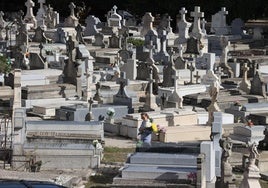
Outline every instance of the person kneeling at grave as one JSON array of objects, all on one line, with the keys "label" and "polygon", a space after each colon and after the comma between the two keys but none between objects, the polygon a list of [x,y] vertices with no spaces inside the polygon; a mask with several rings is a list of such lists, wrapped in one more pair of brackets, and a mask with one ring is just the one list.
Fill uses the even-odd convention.
[{"label": "person kneeling at grave", "polygon": [[141,116],[142,122],[139,128],[139,131],[140,139],[142,143],[142,147],[147,147],[151,146],[152,131],[151,121],[148,114],[144,112],[140,114],[142,115]]}]

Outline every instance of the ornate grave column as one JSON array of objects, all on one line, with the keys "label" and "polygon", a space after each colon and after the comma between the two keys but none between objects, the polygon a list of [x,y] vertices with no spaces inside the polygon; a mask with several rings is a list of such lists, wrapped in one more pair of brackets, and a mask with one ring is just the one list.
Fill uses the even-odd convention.
[{"label": "ornate grave column", "polygon": [[221,177],[220,181],[221,187],[236,188],[233,175],[232,171],[232,167],[230,163],[230,158],[232,154],[232,140],[228,137],[224,139],[220,139],[220,141],[219,142],[222,149],[221,162]]},{"label": "ornate grave column", "polygon": [[261,188],[259,181],[260,177],[260,174],[259,169],[256,165],[256,158],[260,155],[258,152],[257,148],[258,144],[257,142],[252,142],[254,143],[248,143],[248,148],[250,153],[249,156],[249,163],[247,166],[245,171],[243,175],[244,177],[241,183],[239,188]]},{"label": "ornate grave column", "polygon": [[179,11],[181,15],[181,19],[178,23],[179,37],[174,41],[174,45],[182,44],[187,42],[187,40],[189,37],[189,28],[190,28],[192,24],[186,21],[185,15],[187,14],[187,11],[183,6],[180,11]]},{"label": "ornate grave column", "polygon": [[211,103],[208,107],[207,109],[208,113],[208,120],[206,124],[208,126],[212,126],[213,120],[214,122],[213,113],[216,112],[220,112],[220,109],[217,103],[217,99],[219,92],[220,88],[219,83],[216,82],[218,81],[214,81],[212,85],[210,86],[209,90],[209,94],[211,98]]}]

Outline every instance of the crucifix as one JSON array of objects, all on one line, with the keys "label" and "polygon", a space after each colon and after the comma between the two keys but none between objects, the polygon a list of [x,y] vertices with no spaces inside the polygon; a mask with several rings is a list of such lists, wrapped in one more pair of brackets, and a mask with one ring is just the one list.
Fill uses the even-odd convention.
[{"label": "crucifix", "polygon": [[200,12],[200,8],[199,6],[195,6],[194,11],[195,12],[191,12],[191,17],[195,18],[194,19],[193,27],[192,32],[193,36],[199,39],[200,39],[201,30],[200,25],[200,18],[203,17],[204,17],[204,12]]},{"label": "crucifix", "polygon": [[118,95],[122,97],[126,97],[127,95],[126,91],[125,90],[125,85],[126,87],[129,83],[129,81],[130,80],[126,79],[126,75],[125,72],[120,72],[120,76],[116,81],[117,84],[120,84],[120,86],[119,90],[117,94]]},{"label": "crucifix", "polygon": [[196,71],[196,75],[193,76],[196,78],[196,84],[198,84],[198,80],[199,80],[201,76],[199,75],[199,71]]},{"label": "crucifix", "polygon": [[193,84],[193,79],[192,81],[193,77],[192,79],[193,75],[193,71],[195,70],[195,66],[194,68],[193,63],[191,60],[190,65],[188,63],[187,67],[190,71],[190,80],[189,84]]}]

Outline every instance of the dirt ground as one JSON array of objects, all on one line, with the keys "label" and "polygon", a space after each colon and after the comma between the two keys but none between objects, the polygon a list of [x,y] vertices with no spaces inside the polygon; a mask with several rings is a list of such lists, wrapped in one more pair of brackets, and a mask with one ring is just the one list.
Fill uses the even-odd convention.
[{"label": "dirt ground", "polygon": [[106,148],[107,147],[111,147],[128,148],[135,148],[136,146],[137,140],[133,140],[123,137],[109,135],[105,135],[104,138]]}]

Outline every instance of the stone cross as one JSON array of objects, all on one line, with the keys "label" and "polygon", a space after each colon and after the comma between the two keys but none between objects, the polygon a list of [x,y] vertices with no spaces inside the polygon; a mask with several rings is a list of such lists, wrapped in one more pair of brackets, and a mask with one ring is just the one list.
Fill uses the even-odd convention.
[{"label": "stone cross", "polygon": [[206,30],[205,25],[207,22],[204,17],[201,21],[202,29],[202,33],[205,34],[206,34]]},{"label": "stone cross", "polygon": [[70,15],[71,17],[75,17],[75,11],[74,11],[76,7],[76,5],[72,2],[71,2],[68,7],[69,7],[71,11]]},{"label": "stone cross", "polygon": [[129,81],[130,80],[126,79],[126,73],[124,72],[120,72],[120,76],[121,77],[117,78],[116,83],[121,85],[120,86],[120,87],[118,92],[117,95],[123,97],[127,96],[125,89],[125,85],[126,87],[129,83]]},{"label": "stone cross", "polygon": [[193,71],[195,70],[195,66],[194,68],[193,63],[191,60],[190,65],[188,63],[187,67],[190,71],[190,80],[189,84],[193,84],[193,77],[192,79],[193,75]]},{"label": "stone cross", "polygon": [[33,12],[33,8],[35,5],[35,3],[31,0],[27,0],[27,2],[25,2],[25,6],[27,7],[27,12],[25,16],[25,18],[33,18],[34,16]]},{"label": "stone cross", "polygon": [[148,84],[149,89],[147,93],[146,94],[146,101],[144,107],[145,111],[150,111],[159,109],[158,105],[156,103],[156,99],[154,94],[153,93],[153,81],[154,83],[153,74],[153,68],[151,65],[149,68],[149,72],[150,76],[148,80],[149,84],[148,82],[149,86]]},{"label": "stone cross", "polygon": [[199,81],[197,80],[199,80],[201,76],[199,75],[199,71],[196,71],[196,75],[193,76],[196,78],[196,83],[197,85]]},{"label": "stone cross", "polygon": [[182,95],[181,97],[178,93],[178,86],[179,72],[177,71],[175,71],[175,75],[172,76],[172,77],[174,80],[174,91],[170,97],[169,96],[169,100],[171,100],[171,102],[175,102],[175,107],[178,108],[183,108],[183,100]]},{"label": "stone cross", "polygon": [[115,5],[114,4],[113,9],[114,14],[117,13],[117,6]]},{"label": "stone cross", "polygon": [[191,12],[191,17],[195,18],[194,19],[193,27],[192,32],[192,36],[198,38],[196,39],[200,39],[202,35],[201,34],[200,22],[200,18],[204,17],[204,13],[202,12],[200,12],[200,8],[199,6],[195,6],[194,11],[195,12]]},{"label": "stone cross", "polygon": [[89,113],[86,115],[85,120],[86,121],[90,121],[94,120],[94,118],[92,112],[92,105],[94,102],[94,100],[90,97],[89,101],[88,99]]},{"label": "stone cross", "polygon": [[172,20],[170,16],[168,16],[167,20],[167,24],[168,24],[166,29],[169,34],[174,32],[172,32],[171,22]]},{"label": "stone cross", "polygon": [[226,26],[226,15],[228,15],[228,10],[227,12],[225,7],[223,7],[222,7],[220,12],[219,10],[219,14],[220,14],[222,19],[222,23],[223,25],[222,24],[223,27]]},{"label": "stone cross", "polygon": [[181,15],[181,20],[186,22],[185,16],[187,13],[187,9],[186,11],[185,7],[182,7],[180,11],[179,11]]},{"label": "stone cross", "polygon": [[40,7],[37,13],[37,15],[41,15],[39,16],[45,15],[45,9],[44,8],[45,0],[38,0],[38,2],[40,5]]}]

